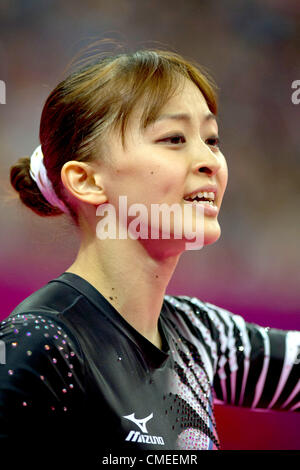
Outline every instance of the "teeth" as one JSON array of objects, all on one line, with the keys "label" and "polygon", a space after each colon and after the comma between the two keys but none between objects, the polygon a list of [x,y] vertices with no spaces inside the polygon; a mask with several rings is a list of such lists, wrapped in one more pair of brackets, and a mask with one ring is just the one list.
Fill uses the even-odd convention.
[{"label": "teeth", "polygon": [[[202,201],[200,202],[199,203],[204,204],[208,204],[212,206],[214,206],[214,205],[213,201]],[[194,202],[196,203],[192,202],[194,203],[192,204],[197,204],[198,202]]]},{"label": "teeth", "polygon": [[198,195],[199,198],[204,197],[208,199],[214,200],[215,199],[215,195],[214,192],[199,192]]},{"label": "teeth", "polygon": [[215,206],[213,201],[190,201],[184,200],[185,203],[193,205],[202,204],[208,204],[214,207]]},{"label": "teeth", "polygon": [[[198,197],[199,198],[203,198],[209,199],[213,201],[215,200],[215,196],[214,192],[199,192],[199,193],[192,195],[188,197],[187,198],[187,199],[191,199],[193,200]],[[204,202],[203,200],[202,202]]]}]

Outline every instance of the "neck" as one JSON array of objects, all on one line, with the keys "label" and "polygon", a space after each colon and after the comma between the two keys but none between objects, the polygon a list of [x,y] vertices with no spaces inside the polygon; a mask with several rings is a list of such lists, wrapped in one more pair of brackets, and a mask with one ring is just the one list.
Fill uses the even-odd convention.
[{"label": "neck", "polygon": [[179,256],[178,252],[171,253],[167,256],[158,256],[159,249],[149,250],[147,246],[129,238],[125,240],[82,240],[77,257],[72,265],[65,271],[79,275],[92,285],[109,301],[125,320],[152,343],[161,349],[161,340],[158,330],[158,321],[162,306],[166,289],[178,261]]}]

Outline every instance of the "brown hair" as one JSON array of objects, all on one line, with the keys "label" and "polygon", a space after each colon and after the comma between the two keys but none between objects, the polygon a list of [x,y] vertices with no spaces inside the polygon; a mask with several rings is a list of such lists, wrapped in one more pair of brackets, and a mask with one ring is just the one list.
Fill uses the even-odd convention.
[{"label": "brown hair", "polygon": [[[78,223],[77,215],[68,201],[60,175],[62,166],[69,160],[90,161],[96,158],[94,150],[95,139],[99,138],[108,130],[114,128],[121,132],[123,146],[127,121],[135,107],[143,98],[145,102],[141,125],[145,127],[156,118],[159,112],[179,86],[179,77],[186,77],[196,84],[203,94],[212,113],[217,114],[216,86],[213,81],[201,67],[175,53],[161,50],[140,50],[131,54],[122,54],[105,57],[85,66],[74,72],[56,86],[47,99],[42,111],[39,135],[48,176],[58,197],[64,201],[77,225]],[[29,157],[23,157],[10,169],[10,181],[25,205],[41,216],[60,215],[62,211],[48,203],[29,174],[30,161]]]}]

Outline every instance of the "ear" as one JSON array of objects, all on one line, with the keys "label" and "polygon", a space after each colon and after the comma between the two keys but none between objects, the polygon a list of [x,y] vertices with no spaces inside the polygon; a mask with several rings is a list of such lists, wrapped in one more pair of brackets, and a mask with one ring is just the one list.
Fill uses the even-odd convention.
[{"label": "ear", "polygon": [[83,202],[95,205],[103,204],[108,200],[103,187],[100,169],[95,166],[88,163],[75,161],[72,160],[65,163],[62,168],[61,173],[61,179],[66,189],[77,199]]}]

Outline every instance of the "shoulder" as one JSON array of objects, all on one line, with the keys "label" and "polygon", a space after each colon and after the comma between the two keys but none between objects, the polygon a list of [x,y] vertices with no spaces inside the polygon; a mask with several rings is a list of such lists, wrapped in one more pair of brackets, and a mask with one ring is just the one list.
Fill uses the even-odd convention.
[{"label": "shoulder", "polygon": [[182,296],[184,295],[176,296],[166,295],[165,300],[169,307],[170,314],[175,322],[183,322],[191,329],[200,333],[203,339],[214,341],[218,345],[224,346],[228,338],[234,334],[239,334],[244,331],[247,325],[244,318],[224,308],[206,301],[203,301],[196,297]]},{"label": "shoulder", "polygon": [[232,315],[229,311],[208,302],[203,301],[196,297],[191,297],[182,295],[176,296],[169,295],[165,295],[165,300],[168,305],[172,307],[173,314],[178,314],[183,317],[188,318],[194,323],[200,324],[201,323],[207,327],[211,327],[218,324],[222,318],[226,316],[229,317]]},{"label": "shoulder", "polygon": [[53,279],[35,291],[16,306],[9,316],[16,316],[16,314],[23,314],[27,312],[37,314],[41,311],[44,313],[57,314],[66,310],[82,297],[82,294],[65,282],[61,282],[60,278]]},{"label": "shoulder", "polygon": [[[68,329],[56,317],[46,314],[23,313],[8,318],[0,323],[0,413],[0,423],[7,422],[7,430],[14,420],[19,423],[21,429],[26,420],[38,419],[46,414],[52,413],[53,417],[60,415],[71,409],[74,403],[81,399],[85,377],[85,362],[76,341]],[[32,432],[37,433],[33,428]]]},{"label": "shoulder", "polygon": [[165,297],[165,301],[168,307],[167,312],[167,317],[177,328],[182,334],[198,338],[201,342],[211,346],[213,350],[215,350],[220,339],[220,334],[219,327],[220,319],[218,315],[219,307],[207,303],[195,297],[191,297],[182,295],[177,296],[167,295]]},{"label": "shoulder", "polygon": [[41,309],[33,313],[27,311],[20,313],[12,313],[0,323],[0,339],[9,341],[11,340],[28,341],[31,343],[38,343],[46,341],[54,344],[59,338],[64,338],[76,348],[78,345],[77,340],[59,312],[51,313]]},{"label": "shoulder", "polygon": [[200,321],[218,325],[222,324],[225,328],[236,323],[241,323],[245,322],[242,316],[232,312],[225,308],[211,303],[207,301],[203,301],[196,297],[192,297],[181,295],[177,296],[165,295],[165,299],[168,304],[173,306],[178,312],[183,313],[192,318],[197,317]]},{"label": "shoulder", "polygon": [[1,374],[7,374],[12,375],[16,372],[19,377],[24,376],[28,377],[39,374],[44,375],[53,367],[58,371],[63,369],[75,362],[80,369],[83,362],[83,356],[78,342],[67,326],[55,315],[47,313],[41,311],[40,313],[33,313],[27,312],[11,315],[0,323],[0,337],[1,345],[0,370]]},{"label": "shoulder", "polygon": [[73,349],[77,354],[81,355],[81,348],[76,333],[68,320],[67,312],[73,311],[79,301],[83,295],[67,284],[60,282],[52,282],[57,280],[56,279],[49,282],[34,292],[17,305],[7,318],[0,322],[0,340],[6,342],[8,354],[13,346],[17,350],[20,350],[30,346],[29,350],[35,350],[40,351],[45,347],[50,346],[54,348],[68,347]]},{"label": "shoulder", "polygon": [[[74,416],[79,413],[84,393],[85,365],[81,352],[74,337],[67,327],[55,316],[42,312],[38,313],[26,312],[12,315],[0,323],[0,442],[2,437],[10,442],[26,443],[26,447],[33,442],[43,443],[55,435],[58,441],[66,440],[66,434],[62,431],[67,429]],[[45,430],[45,421],[47,425]]]}]

